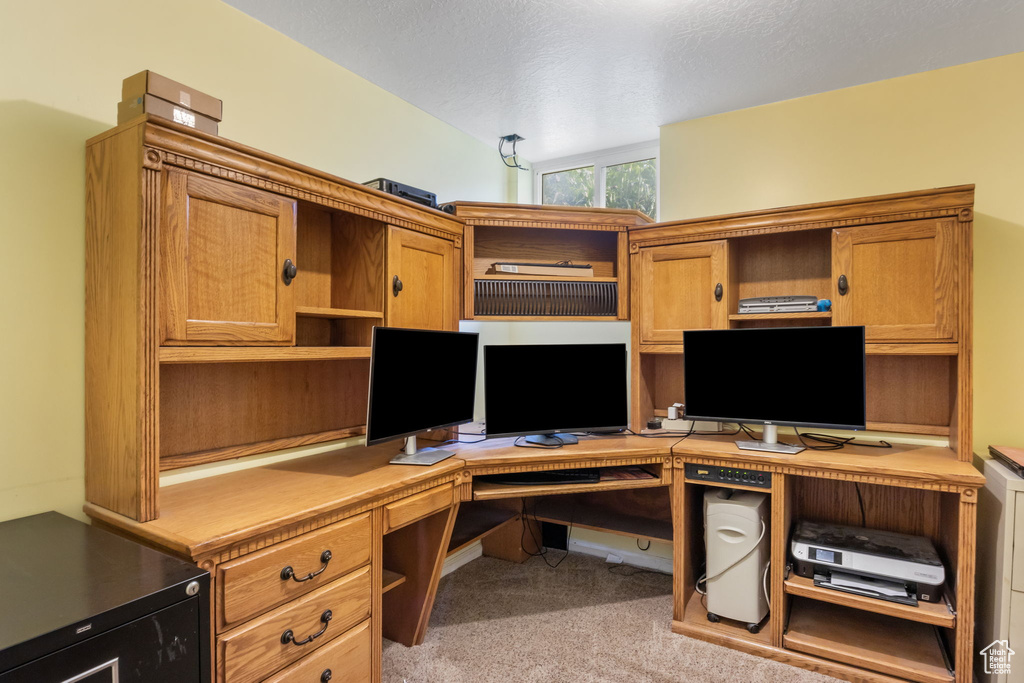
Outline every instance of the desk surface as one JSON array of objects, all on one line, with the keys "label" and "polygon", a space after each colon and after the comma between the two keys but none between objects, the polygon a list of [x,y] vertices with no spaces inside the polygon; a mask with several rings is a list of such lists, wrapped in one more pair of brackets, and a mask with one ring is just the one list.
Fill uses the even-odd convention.
[{"label": "desk surface", "polygon": [[984,485],[984,476],[969,463],[960,461],[950,448],[896,444],[890,449],[848,445],[842,449],[834,451],[806,450],[794,455],[739,450],[735,445],[735,436],[703,436],[688,438],[676,443],[671,450],[674,455],[722,459],[755,467],[767,465],[779,466],[794,474],[819,475],[823,473],[872,475],[905,481],[932,484],[948,484],[956,486],[979,487]]},{"label": "desk surface", "polygon": [[456,452],[473,474],[481,474],[483,469],[520,465],[543,464],[553,470],[554,466],[575,467],[585,461],[611,460],[624,456],[632,457],[653,456],[667,457],[671,455],[672,445],[681,439],[679,435],[667,437],[645,437],[623,434],[594,436],[580,436],[578,444],[567,445],[557,448],[539,448],[515,446],[515,438],[494,438],[471,444],[456,444],[446,447]]},{"label": "desk surface", "polygon": [[389,460],[399,453],[400,441],[371,447],[350,447],[303,458],[233,472],[160,488],[160,517],[150,522],[139,523],[91,504],[84,506],[87,514],[113,526],[123,528],[181,554],[195,558],[215,552],[239,542],[292,525],[298,525],[337,512],[372,504],[387,496],[428,484],[446,475],[453,476],[463,468],[463,462],[455,457],[429,467],[389,464]]},{"label": "desk surface", "polygon": [[582,437],[579,443],[556,449],[515,448],[512,438],[490,439],[477,444],[452,444],[457,456],[428,467],[388,464],[388,460],[399,450],[397,442],[371,447],[354,447],[165,487],[160,490],[160,519],[141,524],[91,504],[84,508],[90,516],[191,558],[212,555],[239,543],[289,527],[329,523],[330,519],[449,480],[456,481],[461,471],[477,476],[490,470],[514,468],[551,469],[610,464],[624,458],[677,459],[677,469],[683,461],[710,460],[765,467],[792,474],[840,478],[853,475],[886,479],[897,485],[932,487],[975,488],[984,485],[984,477],[970,463],[960,462],[949,448],[896,445],[891,450],[849,446],[839,451],[804,451],[794,456],[738,450],[731,436],[669,437],[650,438],[631,435]]}]

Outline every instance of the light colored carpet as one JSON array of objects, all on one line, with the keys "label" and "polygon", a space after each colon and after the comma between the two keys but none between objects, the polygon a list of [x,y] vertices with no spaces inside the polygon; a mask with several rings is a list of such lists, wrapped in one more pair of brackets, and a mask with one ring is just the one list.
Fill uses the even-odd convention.
[{"label": "light colored carpet", "polygon": [[[383,683],[507,683],[560,681],[610,683],[643,682],[732,682],[825,683],[832,678],[672,633],[669,628],[672,609],[671,576],[641,572],[628,577],[610,572],[602,559],[573,552],[556,570],[546,566],[540,557],[519,565],[483,556],[442,579],[424,644],[410,649],[385,639],[383,658]],[[619,565],[614,571],[624,574],[636,569]],[[552,550],[548,556],[552,562],[564,553]]]}]

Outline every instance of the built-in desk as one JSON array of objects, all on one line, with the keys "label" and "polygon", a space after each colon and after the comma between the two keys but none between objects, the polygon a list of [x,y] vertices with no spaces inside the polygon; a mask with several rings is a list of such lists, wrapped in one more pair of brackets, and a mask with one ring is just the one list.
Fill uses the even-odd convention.
[{"label": "built-in desk", "polygon": [[[690,437],[673,445],[674,589],[673,631],[850,680],[900,680],[937,681],[970,680],[972,649],[975,537],[977,489],[985,483],[982,475],[948,448],[896,444],[890,450],[851,445],[837,451],[806,451],[793,455],[737,450],[732,436]],[[742,623],[708,621],[695,586],[704,562],[702,523],[703,491],[714,483],[688,479],[684,474],[687,462],[715,468],[739,468],[771,473],[770,504],[771,561],[770,592],[772,609],[768,623],[758,634],[750,634]],[[789,532],[794,521],[801,519],[881,529],[929,537],[934,542],[947,568],[946,594],[942,603],[908,607],[819,588],[789,572]],[[879,631],[892,633],[892,637],[877,638]]]},{"label": "built-in desk", "polygon": [[[784,455],[737,450],[733,437],[583,436],[578,444],[552,449],[514,447],[512,438],[451,445],[458,455],[431,467],[389,465],[398,445],[349,448],[162,488],[160,518],[143,524],[89,504],[85,511],[98,523],[198,563],[214,576],[215,679],[229,683],[321,664],[368,671],[370,680],[379,680],[381,636],[410,645],[422,643],[444,557],[481,538],[486,554],[520,562],[537,550],[527,530],[543,520],[674,543],[674,631],[852,680],[893,680],[882,671],[917,680],[953,681],[931,628],[946,642],[959,679],[968,674],[973,601],[975,502],[984,477],[947,448],[899,445],[885,450],[859,447]],[[754,635],[738,624],[707,622],[694,586],[704,559],[701,506],[702,492],[713,483],[686,479],[686,463],[754,469],[771,473],[771,616],[766,627]],[[916,609],[830,593],[786,575],[788,531],[797,518],[889,529],[931,537],[947,564],[949,602]],[[554,487],[498,486],[477,481],[485,474],[582,467],[644,469],[644,477]],[[888,652],[869,637],[877,619],[889,619],[924,650],[911,656],[894,639]],[[320,630],[325,608],[334,614],[322,638],[301,647],[280,640],[285,627],[301,638]],[[840,645],[822,639],[814,624],[837,620],[841,610]]]}]

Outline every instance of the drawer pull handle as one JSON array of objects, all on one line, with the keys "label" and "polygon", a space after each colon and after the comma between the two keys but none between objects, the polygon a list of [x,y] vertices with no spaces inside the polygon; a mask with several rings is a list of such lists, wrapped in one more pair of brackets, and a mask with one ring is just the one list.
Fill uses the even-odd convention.
[{"label": "drawer pull handle", "polygon": [[312,572],[301,578],[297,577],[292,567],[288,565],[282,569],[280,575],[282,580],[286,581],[291,579],[297,582],[303,582],[312,579],[325,571],[329,563],[333,556],[329,549],[322,552],[320,559],[323,565],[319,570]]},{"label": "drawer pull handle", "polygon": [[321,683],[327,683],[332,680],[333,675],[331,669],[328,668],[323,671],[320,678]]},{"label": "drawer pull handle", "polygon": [[327,630],[329,623],[333,616],[332,611],[329,609],[324,611],[319,620],[323,623],[323,627],[317,632],[308,636],[302,640],[296,640],[293,632],[290,628],[284,632],[281,637],[282,644],[286,644],[290,642],[297,646],[301,646],[311,642],[323,634]]}]

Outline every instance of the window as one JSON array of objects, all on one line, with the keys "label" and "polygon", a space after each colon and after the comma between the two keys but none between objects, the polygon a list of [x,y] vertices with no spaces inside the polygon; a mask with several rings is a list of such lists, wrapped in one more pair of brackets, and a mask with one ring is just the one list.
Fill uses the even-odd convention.
[{"label": "window", "polygon": [[569,206],[577,206],[590,207],[594,206],[594,166],[587,166],[542,174],[542,203]]},{"label": "window", "polygon": [[539,204],[636,209],[657,220],[658,204],[658,172],[657,143],[648,143],[534,164],[535,182],[535,196]]}]

